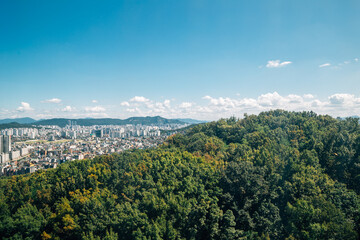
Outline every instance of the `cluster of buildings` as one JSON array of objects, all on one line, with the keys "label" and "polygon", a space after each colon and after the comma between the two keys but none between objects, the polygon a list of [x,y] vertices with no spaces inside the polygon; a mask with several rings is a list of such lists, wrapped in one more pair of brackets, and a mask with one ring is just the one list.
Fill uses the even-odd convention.
[{"label": "cluster of buildings", "polygon": [[35,139],[39,134],[39,129],[35,128],[11,128],[9,129],[5,129],[1,131],[1,135],[11,136],[16,137],[32,139]]},{"label": "cluster of buildings", "polygon": [[52,126],[46,126],[49,128],[53,128],[54,132],[54,137],[59,136],[63,138],[70,138],[74,139],[84,137],[94,136],[100,138],[106,137],[111,138],[119,138],[142,137],[151,137],[153,136],[157,137],[161,135],[161,130],[172,130],[180,128],[187,126],[186,124],[165,124],[156,126],[152,125],[151,126],[138,124],[136,125],[129,124],[125,125],[113,125],[91,126],[80,126],[73,122],[70,123],[70,124],[63,128],[56,127]]},{"label": "cluster of buildings", "polygon": [[41,169],[55,168],[64,162],[92,158],[96,156],[107,154],[118,153],[130,149],[142,149],[155,147],[162,143],[168,136],[160,131],[184,127],[184,125],[177,126],[179,124],[160,126],[130,125],[118,126],[79,126],[73,123],[71,123],[63,128],[56,126],[45,126],[40,128],[16,129],[7,129],[1,131],[0,140],[0,175],[6,175],[8,176],[18,174],[31,173]]},{"label": "cluster of buildings", "polygon": [[0,165],[4,165],[11,161],[14,161],[29,154],[29,147],[20,145],[17,147],[12,148],[11,139],[11,135],[0,135]]}]

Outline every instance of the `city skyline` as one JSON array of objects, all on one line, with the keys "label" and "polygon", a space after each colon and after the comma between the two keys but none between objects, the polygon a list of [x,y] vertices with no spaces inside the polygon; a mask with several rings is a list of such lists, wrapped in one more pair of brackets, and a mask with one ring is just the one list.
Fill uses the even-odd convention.
[{"label": "city skyline", "polygon": [[106,117],[123,119],[134,116],[160,116],[168,118],[192,118],[202,120],[214,120],[231,116],[242,117],[244,113],[253,114],[272,109],[283,109],[293,111],[308,111],[342,117],[360,115],[360,80],[359,13],[360,5],[358,1],[321,1],[258,1],[254,3],[242,1],[218,1],[144,2],[110,1],[100,4],[95,1],[62,1],[19,3],[4,0],[0,9],[0,81],[2,91],[0,95],[0,119],[22,117],[38,119],[62,117],[67,118]]}]

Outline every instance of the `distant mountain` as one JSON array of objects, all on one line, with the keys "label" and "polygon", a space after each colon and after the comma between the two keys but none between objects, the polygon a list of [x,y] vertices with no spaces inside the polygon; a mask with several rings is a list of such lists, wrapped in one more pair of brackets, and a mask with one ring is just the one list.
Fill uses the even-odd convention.
[{"label": "distant mountain", "polygon": [[5,124],[14,123],[23,124],[46,125],[57,125],[63,127],[67,125],[71,120],[72,122],[76,121],[77,125],[85,126],[100,125],[114,125],[137,124],[148,125],[171,124],[195,124],[206,123],[207,121],[198,120],[194,119],[187,118],[181,119],[182,118],[176,119],[168,119],[158,116],[152,117],[146,116],[148,117],[132,117],[125,119],[104,118],[98,119],[94,118],[72,119],[63,118],[43,119],[37,121],[31,118],[27,117],[23,118],[5,119],[0,120],[0,124]]},{"label": "distant mountain", "polygon": [[177,118],[179,119],[175,119],[173,120],[178,120],[182,122],[184,122],[190,124],[196,124],[205,123],[209,121],[198,120],[189,118]]},{"label": "distant mountain", "polygon": [[21,124],[16,122],[12,122],[10,123],[6,123],[0,124],[0,131],[1,129],[14,128],[34,128],[34,126],[29,124]]},{"label": "distant mountain", "polygon": [[172,119],[168,119],[158,116],[152,117],[146,116],[148,117],[132,117],[121,121],[128,122],[125,124],[141,124],[145,125],[158,124],[184,124],[184,122],[178,120]]},{"label": "distant mountain", "polygon": [[159,116],[152,117],[146,116],[148,117],[133,117],[126,119],[117,119],[109,118],[93,119],[89,118],[81,119],[73,119],[57,118],[38,121],[32,124],[39,125],[56,125],[62,127],[66,126],[70,121],[74,122],[75,120],[77,125],[85,126],[100,125],[114,125],[137,124],[148,125],[171,124],[185,124],[186,122],[175,119],[169,119],[163,118]]},{"label": "distant mountain", "polygon": [[33,119],[28,117],[24,117],[26,118],[22,118],[6,119],[0,119],[0,124],[12,123],[15,122],[21,124],[31,124],[37,121]]}]

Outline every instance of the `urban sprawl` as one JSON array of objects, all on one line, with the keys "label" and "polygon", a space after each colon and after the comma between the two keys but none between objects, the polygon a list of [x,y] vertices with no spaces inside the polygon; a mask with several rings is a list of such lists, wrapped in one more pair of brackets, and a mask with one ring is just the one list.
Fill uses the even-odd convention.
[{"label": "urban sprawl", "polygon": [[0,139],[0,175],[5,175],[7,176],[19,174],[31,173],[41,169],[56,168],[59,164],[70,161],[93,158],[98,155],[117,153],[130,149],[143,149],[155,147],[163,142],[168,135],[167,131],[161,130],[175,130],[187,126],[182,124],[146,125],[123,125],[119,126],[115,125],[101,126],[80,126],[73,122],[69,121],[68,125],[62,128],[58,126],[43,126],[35,128],[12,128],[1,130]]}]

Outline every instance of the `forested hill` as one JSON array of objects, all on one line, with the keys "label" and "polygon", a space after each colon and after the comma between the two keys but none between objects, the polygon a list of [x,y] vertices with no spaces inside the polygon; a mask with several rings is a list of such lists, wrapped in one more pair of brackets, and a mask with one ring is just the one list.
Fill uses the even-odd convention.
[{"label": "forested hill", "polygon": [[277,110],[249,116],[239,120],[232,118],[195,126],[185,134],[172,135],[159,149],[128,151],[118,155],[105,156],[62,164],[57,169],[42,171],[29,175],[16,176],[0,180],[0,235],[4,239],[290,239],[359,239],[360,205],[360,129],[357,119],[338,120],[328,116],[320,116],[310,112],[289,112]]},{"label": "forested hill", "polygon": [[0,124],[7,124],[12,123],[16,122],[14,123],[25,124],[31,124],[37,121],[33,119],[28,117],[24,117],[26,118],[18,118],[8,119],[10,118],[6,119],[0,119]]},{"label": "forested hill", "polygon": [[58,118],[42,120],[38,121],[32,124],[39,125],[57,125],[61,127],[65,127],[70,121],[75,122],[79,125],[83,126],[102,125],[116,125],[137,124],[148,125],[171,124],[186,124],[180,120],[163,118],[159,116],[153,117],[133,117],[126,119],[116,119],[110,118],[92,119],[93,118],[85,119],[72,119]]},{"label": "forested hill", "polygon": [[10,122],[12,123],[8,123],[0,124],[0,130],[10,128],[36,128],[32,125],[26,124],[22,124],[15,122]]}]

